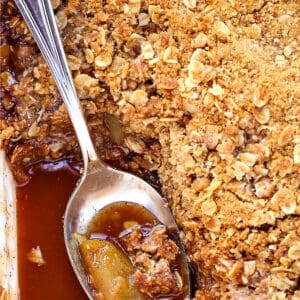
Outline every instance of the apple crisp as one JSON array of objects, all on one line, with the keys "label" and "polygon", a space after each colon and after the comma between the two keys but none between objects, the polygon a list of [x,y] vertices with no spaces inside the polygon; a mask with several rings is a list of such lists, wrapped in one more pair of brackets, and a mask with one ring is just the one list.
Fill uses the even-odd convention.
[{"label": "apple crisp", "polygon": [[[134,172],[156,185],[159,177],[161,188],[182,230],[181,235],[191,263],[197,273],[197,289],[194,299],[283,299],[298,300],[300,296],[300,106],[300,3],[296,0],[161,0],[83,0],[54,0],[53,6],[74,81],[95,145],[103,159],[113,166]],[[13,1],[1,0],[1,76],[0,137],[1,145],[6,151],[17,180],[22,183],[29,179],[25,167],[42,158],[53,159],[71,155],[80,160],[79,147],[66,111],[49,71]]]}]

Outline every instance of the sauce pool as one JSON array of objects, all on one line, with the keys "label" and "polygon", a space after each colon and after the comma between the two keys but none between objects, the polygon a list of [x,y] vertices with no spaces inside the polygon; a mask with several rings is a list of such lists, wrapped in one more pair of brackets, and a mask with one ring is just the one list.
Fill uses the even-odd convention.
[{"label": "sauce pool", "polygon": [[[86,300],[88,299],[76,278],[66,253],[63,234],[63,216],[67,202],[76,184],[79,174],[75,169],[71,167],[67,161],[62,161],[47,163],[41,163],[34,166],[29,170],[31,177],[30,181],[24,186],[17,188],[17,209],[18,231],[18,252],[19,274],[20,300],[51,300],[55,299],[60,300]],[[36,248],[38,245],[47,264],[39,267],[27,259],[27,254],[32,248]]]},{"label": "sauce pool", "polygon": [[[78,165],[72,166],[71,160],[66,159],[55,162],[42,162],[34,165],[28,170],[31,178],[25,185],[17,187],[18,252],[20,300],[75,300],[88,300],[73,271],[66,252],[63,234],[63,217],[66,205],[79,177]],[[107,238],[113,240],[117,246],[121,246],[118,240],[119,235],[124,229],[124,222],[130,222],[134,221],[140,224],[156,224],[155,219],[149,212],[135,205],[122,203],[107,208],[95,215],[87,234],[94,238]],[[46,264],[40,267],[28,260],[27,255],[31,250],[39,246]],[[184,282],[187,283],[187,275],[183,271],[183,258],[181,254],[176,260],[176,268],[183,277]],[[144,233],[148,235],[147,226],[143,226]],[[181,299],[185,297],[173,295],[175,299]],[[168,233],[173,236],[172,232]]]}]

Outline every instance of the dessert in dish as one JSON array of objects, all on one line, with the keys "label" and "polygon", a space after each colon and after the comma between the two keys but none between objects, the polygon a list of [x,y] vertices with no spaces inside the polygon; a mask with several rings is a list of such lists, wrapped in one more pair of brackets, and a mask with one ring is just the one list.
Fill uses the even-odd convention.
[{"label": "dessert in dish", "polygon": [[[172,1],[90,1],[52,1],[76,87],[89,124],[93,140],[100,154],[111,165],[137,174],[160,188],[182,228],[181,237],[197,276],[196,299],[299,299],[300,241],[300,190],[300,145],[299,130],[300,108],[299,3],[295,1],[199,1],[194,0]],[[29,180],[28,167],[41,159],[54,160],[72,155],[80,163],[80,152],[66,111],[47,68],[28,30],[12,2],[4,0],[1,4],[1,87],[0,130],[1,146],[5,149],[17,182],[24,183]]]}]

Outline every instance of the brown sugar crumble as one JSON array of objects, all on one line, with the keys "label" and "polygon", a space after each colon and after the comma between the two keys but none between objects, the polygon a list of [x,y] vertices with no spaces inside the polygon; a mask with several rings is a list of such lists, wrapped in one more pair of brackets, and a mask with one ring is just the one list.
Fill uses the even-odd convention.
[{"label": "brown sugar crumble", "polygon": [[[181,236],[192,265],[196,268],[198,288],[194,299],[283,299],[296,300],[300,298],[300,101],[300,1],[264,0],[153,0],[53,1],[56,17],[75,84],[96,147],[103,158],[112,165],[135,173],[155,183],[158,175],[162,191],[182,229]],[[18,182],[27,181],[26,166],[41,159],[57,159],[70,154],[80,160],[79,147],[66,111],[49,71],[13,1],[1,0],[1,18],[0,53],[1,65],[0,144],[6,151]]]},{"label": "brown sugar crumble", "polygon": [[180,255],[180,251],[175,242],[170,239],[166,233],[166,227],[161,225],[151,226],[144,226],[136,225],[120,235],[125,250],[130,257],[136,269],[133,277],[136,285],[140,291],[148,296],[152,299],[156,299],[158,295],[169,298],[172,295],[171,299],[177,295],[182,294],[183,285],[183,281],[178,271],[180,270],[173,270],[173,265],[176,264],[176,259]]}]

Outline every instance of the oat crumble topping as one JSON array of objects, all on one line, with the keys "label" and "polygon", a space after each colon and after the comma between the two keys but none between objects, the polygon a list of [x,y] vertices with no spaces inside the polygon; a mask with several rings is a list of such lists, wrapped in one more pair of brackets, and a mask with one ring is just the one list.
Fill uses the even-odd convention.
[{"label": "oat crumble topping", "polygon": [[[176,260],[180,255],[180,251],[176,243],[169,238],[166,232],[166,227],[162,225],[158,225],[154,226],[149,224],[146,226],[136,225],[120,234],[121,240],[126,252],[131,259],[136,269],[133,277],[136,285],[140,291],[148,296],[152,299],[156,299],[158,295],[173,299],[175,295],[179,295],[182,294],[183,288],[183,280],[179,274],[180,270],[173,269],[176,264]],[[147,228],[147,234],[142,234]]]},{"label": "oat crumble topping", "polygon": [[[53,5],[74,80],[96,147],[105,160],[115,166],[152,178],[156,172],[159,177],[163,194],[167,197],[182,231],[182,238],[192,264],[196,268],[198,286],[195,299],[285,299],[296,300],[300,298],[300,130],[299,126],[300,116],[300,5],[298,0],[214,0],[106,0],[73,0],[65,1],[55,0]],[[1,73],[0,140],[8,155],[17,179],[21,182],[26,181],[28,176],[23,167],[42,158],[54,159],[71,154],[80,157],[79,149],[69,118],[45,63],[28,30],[12,1],[1,0]]]}]

